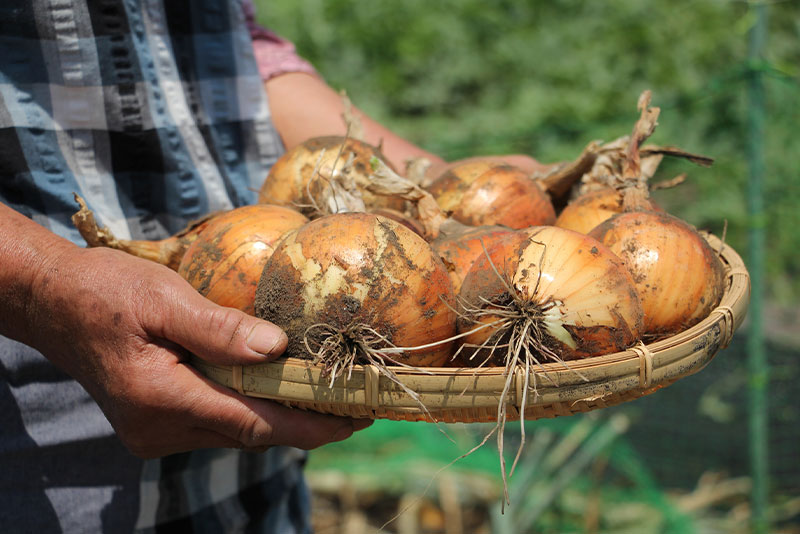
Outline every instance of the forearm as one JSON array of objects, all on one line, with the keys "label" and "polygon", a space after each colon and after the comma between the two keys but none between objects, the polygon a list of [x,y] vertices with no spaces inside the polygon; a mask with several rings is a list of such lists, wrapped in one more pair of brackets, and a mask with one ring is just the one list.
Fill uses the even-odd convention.
[{"label": "forearm", "polygon": [[[273,121],[287,149],[291,148],[313,137],[328,135],[345,135],[346,126],[342,116],[344,109],[344,104],[340,95],[319,78],[305,73],[288,73],[268,80],[265,84],[269,98]],[[428,158],[433,164],[444,164],[443,159],[398,136],[385,127],[356,109],[364,131],[365,141],[376,146],[380,145],[388,161],[402,172],[408,159],[420,157]]]},{"label": "forearm", "polygon": [[41,319],[42,309],[38,288],[47,278],[44,274],[56,268],[60,257],[81,251],[78,246],[54,234],[45,228],[5,205],[0,203],[0,284],[0,334],[33,346],[36,340],[36,330],[35,323]]}]

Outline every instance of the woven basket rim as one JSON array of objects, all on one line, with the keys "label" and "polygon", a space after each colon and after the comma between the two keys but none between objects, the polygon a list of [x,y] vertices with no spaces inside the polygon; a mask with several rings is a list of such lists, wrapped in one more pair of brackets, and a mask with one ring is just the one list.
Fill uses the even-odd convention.
[{"label": "woven basket rim", "polygon": [[[726,274],[726,287],[719,305],[705,318],[693,327],[670,337],[648,344],[641,343],[628,350],[569,362],[568,368],[558,363],[544,363],[526,377],[524,370],[517,369],[505,401],[509,406],[509,418],[523,416],[527,419],[565,415],[593,410],[641,397],[702,369],[721,349],[725,348],[744,319],[749,301],[750,277],[743,261],[734,249],[709,233],[705,238],[722,259]],[[221,366],[194,359],[193,364],[208,377],[245,395],[276,400],[295,407],[356,417],[458,422],[496,421],[500,393],[507,379],[504,367],[490,367],[477,369],[441,368],[414,369],[397,366],[390,367],[400,381],[419,395],[417,400],[369,365],[355,365],[352,372],[331,382],[310,361],[297,358],[286,358],[273,362],[248,366]],[[526,389],[526,378],[538,381],[535,396]]]}]

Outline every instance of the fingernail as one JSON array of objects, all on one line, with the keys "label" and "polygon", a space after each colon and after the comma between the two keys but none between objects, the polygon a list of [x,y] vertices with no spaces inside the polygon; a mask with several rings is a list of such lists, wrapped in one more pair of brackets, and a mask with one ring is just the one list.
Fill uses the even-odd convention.
[{"label": "fingernail", "polygon": [[251,331],[247,339],[247,344],[250,349],[260,354],[269,355],[282,352],[285,347],[288,340],[286,334],[276,326],[266,323],[258,323]]}]

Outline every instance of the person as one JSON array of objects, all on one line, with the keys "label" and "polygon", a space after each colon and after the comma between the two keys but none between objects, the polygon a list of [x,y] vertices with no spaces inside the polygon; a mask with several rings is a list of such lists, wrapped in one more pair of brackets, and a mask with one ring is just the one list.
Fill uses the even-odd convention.
[{"label": "person", "polygon": [[[72,193],[80,193],[103,224],[121,238],[158,239],[170,235],[204,213],[251,203],[271,164],[287,149],[315,135],[344,134],[341,98],[308,63],[297,56],[291,43],[256,25],[249,1],[149,2],[75,0],[71,3],[15,2],[0,6],[0,439],[0,523],[7,532],[310,532],[309,494],[301,473],[307,450],[348,437],[369,422],[291,409],[271,401],[246,397],[208,381],[186,364],[189,353],[218,364],[254,364],[278,358],[286,346],[286,335],[269,322],[209,302],[170,269],[111,249],[86,247],[69,219],[77,209]],[[425,156],[440,170],[449,164],[361,114],[367,141],[382,145],[387,158],[400,169],[407,158]],[[538,161],[514,154],[505,160],[533,169]]]}]

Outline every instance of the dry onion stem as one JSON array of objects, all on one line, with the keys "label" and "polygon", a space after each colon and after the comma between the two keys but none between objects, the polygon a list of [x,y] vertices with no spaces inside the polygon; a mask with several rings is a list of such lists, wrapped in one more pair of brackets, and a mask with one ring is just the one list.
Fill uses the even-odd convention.
[{"label": "dry onion stem", "polygon": [[446,266],[453,285],[454,292],[458,294],[464,277],[475,259],[481,254],[482,248],[485,244],[491,245],[513,234],[515,230],[502,226],[469,226],[447,217],[437,202],[429,192],[412,181],[399,175],[378,159],[374,158],[372,180],[368,188],[371,192],[381,195],[395,195],[411,203],[416,212],[416,218],[422,227],[422,234],[429,242]]},{"label": "dry onion stem", "polygon": [[365,188],[372,193],[382,196],[399,198],[411,202],[417,211],[417,219],[423,227],[423,235],[427,241],[431,241],[437,238],[442,230],[442,226],[450,222],[431,194],[410,179],[402,177],[384,162],[378,158],[372,158],[371,163],[372,173],[370,177],[370,182]]},{"label": "dry onion stem", "polygon": [[81,196],[75,193],[74,197],[79,207],[79,211],[72,216],[72,222],[86,242],[88,247],[106,247],[116,249],[138,257],[159,263],[177,271],[182,257],[186,250],[199,234],[220,212],[211,213],[188,224],[186,228],[168,238],[160,240],[132,240],[118,239],[107,226],[100,227],[96,221],[94,214]]},{"label": "dry onion stem", "polygon": [[[366,208],[361,191],[356,184],[353,174],[353,164],[355,156],[352,152],[344,156],[344,144],[329,167],[321,168],[326,153],[325,149],[321,150],[314,169],[311,180],[306,184],[306,197],[309,203],[305,205],[296,203],[297,208],[305,211],[311,210],[312,218],[336,213],[359,212],[365,212]],[[338,165],[342,157],[346,158],[341,166]]]},{"label": "dry onion stem", "polygon": [[[585,233],[612,216],[622,212],[659,210],[658,206],[650,200],[649,192],[654,189],[647,183],[655,174],[664,156],[681,157],[701,166],[709,166],[714,162],[711,158],[687,152],[679,148],[641,145],[656,130],[659,108],[650,106],[651,92],[645,90],[640,96],[638,103],[640,115],[634,126],[631,134],[594,148],[594,159],[581,178],[581,185],[575,188],[574,197],[559,214],[555,225]],[[679,176],[671,180],[662,182],[656,187],[661,188],[674,186],[682,182],[686,177]],[[584,153],[579,160],[590,161]]]}]

